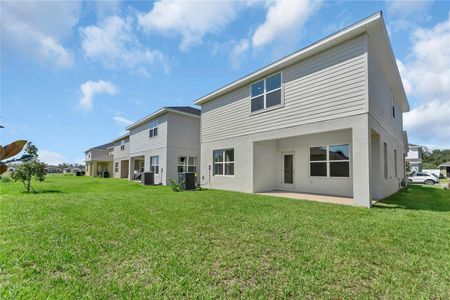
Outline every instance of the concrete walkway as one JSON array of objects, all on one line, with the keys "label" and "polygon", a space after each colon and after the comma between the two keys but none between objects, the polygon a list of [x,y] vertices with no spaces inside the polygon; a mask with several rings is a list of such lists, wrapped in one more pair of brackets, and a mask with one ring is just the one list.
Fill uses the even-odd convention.
[{"label": "concrete walkway", "polygon": [[299,199],[319,202],[346,205],[353,205],[353,198],[334,196],[323,195],[317,194],[309,194],[294,192],[285,191],[277,190],[272,191],[259,193],[255,194],[273,196],[278,197],[282,197],[294,199]]}]

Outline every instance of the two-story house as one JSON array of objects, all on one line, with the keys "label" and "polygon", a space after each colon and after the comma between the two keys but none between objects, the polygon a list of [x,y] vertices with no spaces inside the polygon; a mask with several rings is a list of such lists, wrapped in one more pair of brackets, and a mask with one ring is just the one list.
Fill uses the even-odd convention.
[{"label": "two-story house", "polygon": [[132,124],[126,128],[129,132],[129,178],[133,180],[135,172],[150,172],[154,173],[154,180],[155,184],[168,184],[170,179],[177,181],[179,173],[190,172],[197,173],[199,168],[200,144],[200,110],[192,107],[165,107],[153,113]]},{"label": "two-story house", "polygon": [[112,141],[113,145],[113,157],[114,167],[113,176],[116,178],[129,178],[129,133],[127,133],[117,138]]},{"label": "two-story house", "polygon": [[403,130],[402,113],[410,110],[381,12],[376,14],[233,82],[195,101],[201,108],[201,184],[212,188],[248,192],[262,192],[278,190],[349,197],[355,205],[370,207],[373,200],[385,198],[399,189],[399,182],[404,176],[404,159],[407,149],[406,134]]},{"label": "two-story house", "polygon": [[103,172],[107,171],[112,175],[113,163],[113,143],[108,143],[88,149],[85,153],[86,175],[89,176],[102,176]]},{"label": "two-story house", "polygon": [[422,146],[413,144],[409,144],[408,149],[407,155],[406,156],[406,160],[410,165],[410,171],[415,173],[417,172],[421,172],[422,170],[422,157],[423,151]]}]

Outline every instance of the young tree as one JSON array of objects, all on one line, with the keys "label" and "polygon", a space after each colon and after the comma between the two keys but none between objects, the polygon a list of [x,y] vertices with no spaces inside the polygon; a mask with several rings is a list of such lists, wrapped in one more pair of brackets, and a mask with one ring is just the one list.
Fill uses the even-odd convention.
[{"label": "young tree", "polygon": [[24,186],[27,192],[30,192],[30,188],[34,193],[34,189],[31,185],[31,181],[33,177],[39,181],[44,181],[46,173],[45,169],[45,165],[43,162],[39,162],[38,157],[38,148],[30,142],[25,146],[25,152],[30,158],[28,161],[21,163],[11,175],[11,178],[15,181],[20,181]]}]

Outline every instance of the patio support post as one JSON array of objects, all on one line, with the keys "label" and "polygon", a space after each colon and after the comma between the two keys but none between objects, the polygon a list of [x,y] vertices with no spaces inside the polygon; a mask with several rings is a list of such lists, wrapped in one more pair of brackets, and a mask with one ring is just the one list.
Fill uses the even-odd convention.
[{"label": "patio support post", "polygon": [[368,121],[368,115],[361,115],[359,120],[352,129],[352,144],[353,152],[352,150],[353,158],[352,162],[353,194],[354,204],[356,205],[371,208],[370,178],[370,159],[371,137]]},{"label": "patio support post", "polygon": [[129,160],[129,164],[128,166],[129,170],[128,174],[128,178],[130,181],[133,180],[134,172],[134,158],[130,157]]}]

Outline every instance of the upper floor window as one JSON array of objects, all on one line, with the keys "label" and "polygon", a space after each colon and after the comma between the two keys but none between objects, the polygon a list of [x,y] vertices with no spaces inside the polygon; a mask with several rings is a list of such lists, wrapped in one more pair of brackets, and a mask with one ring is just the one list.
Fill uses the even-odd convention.
[{"label": "upper floor window", "polygon": [[152,121],[151,121],[149,126],[150,128],[149,132],[149,136],[150,138],[158,135],[158,120],[154,120]]},{"label": "upper floor window", "polygon": [[251,85],[251,112],[255,112],[279,105],[281,105],[282,101],[282,74],[278,73],[257,82]]},{"label": "upper floor window", "polygon": [[125,150],[125,145],[128,141],[125,139],[124,139],[120,141],[120,149],[121,151]]}]

